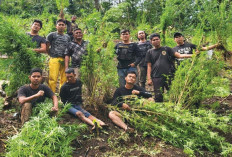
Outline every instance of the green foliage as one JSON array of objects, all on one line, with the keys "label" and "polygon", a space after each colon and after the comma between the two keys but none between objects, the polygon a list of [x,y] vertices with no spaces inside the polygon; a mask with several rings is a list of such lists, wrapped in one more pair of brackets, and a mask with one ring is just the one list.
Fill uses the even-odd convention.
[{"label": "green foliage", "polygon": [[69,6],[69,0],[56,0],[56,4],[58,9],[61,10],[62,10],[67,7]]},{"label": "green foliage", "polygon": [[32,43],[30,37],[24,32],[20,29],[18,29],[17,25],[11,25],[14,23],[9,21],[5,21],[1,15],[0,18],[0,34],[2,38],[0,40],[0,51],[2,54],[6,54],[11,57],[12,57],[12,62],[15,63],[11,65],[8,72],[11,74],[9,79],[10,83],[6,90],[7,90],[8,95],[10,95],[16,91],[19,87],[28,82],[28,77],[30,70],[34,67],[43,67],[43,60],[44,60],[42,56],[35,53],[31,48],[35,47],[35,43]]},{"label": "green foliage", "polygon": [[131,125],[142,132],[144,136],[153,136],[158,137],[167,142],[179,148],[183,148],[185,152],[192,156],[195,151],[199,152],[203,149],[207,149],[211,152],[217,152],[229,157],[232,153],[231,149],[232,145],[227,142],[225,138],[219,135],[219,132],[227,133],[231,132],[232,128],[230,124],[231,119],[231,115],[225,116],[221,116],[216,114],[209,110],[192,110],[190,113],[189,110],[182,109],[174,104],[170,103],[156,103],[152,102],[142,105],[143,103],[138,104],[141,100],[137,100],[137,101],[133,103],[138,105],[133,106],[131,114],[125,111],[120,111],[123,116],[128,120]]},{"label": "green foliage", "polygon": [[10,69],[8,68],[13,64],[12,59],[0,59],[0,80],[8,80],[8,79],[10,75],[10,73],[6,72]]},{"label": "green foliage", "polygon": [[[73,140],[80,134],[80,132],[86,129],[86,125],[76,125],[60,126],[57,121],[57,117],[49,118],[49,112],[52,106],[52,103],[42,103],[36,107],[33,113],[33,116],[30,121],[26,122],[22,128],[20,133],[17,134],[10,138],[7,145],[7,152],[6,156],[8,157],[25,156],[23,157],[36,156],[72,156],[73,149],[70,145]],[[39,111],[38,116],[34,115]]]},{"label": "green foliage", "polygon": [[113,30],[118,31],[119,34],[120,29],[125,28],[123,29],[127,28],[127,30],[129,26],[128,24],[131,19],[128,16],[128,10],[127,10],[129,6],[129,3],[125,2],[124,3],[120,3],[120,4],[114,7],[113,7],[106,12],[103,18],[103,22],[108,23],[106,24],[113,28],[112,30],[113,32]]},{"label": "green foliage", "polygon": [[[86,25],[90,34],[84,37],[89,41],[88,50],[88,55],[84,57],[81,68],[82,79],[83,83],[87,86],[88,95],[90,96],[90,104],[94,105],[98,104],[102,104],[103,99],[108,99],[112,92],[112,87],[115,87],[117,84],[116,63],[114,60],[114,48],[115,44],[112,40],[116,34],[110,32],[116,27],[110,22],[104,21],[99,13],[94,12],[88,16],[85,20]],[[92,23],[92,19],[94,19],[93,21]]]},{"label": "green foliage", "polygon": [[[90,97],[90,103],[91,105],[102,104],[103,98],[108,98],[110,93],[111,93],[112,87],[114,87],[117,83],[116,65],[113,61],[113,55],[114,55],[113,51],[114,43],[112,42],[108,42],[106,37],[106,39],[98,38],[100,37],[95,35],[91,35],[88,37],[89,43],[88,50],[88,54],[84,59],[82,63],[81,71],[81,75],[83,83],[87,86],[88,94]],[[105,44],[107,47],[104,46]],[[103,43],[103,47],[102,46]]]},{"label": "green foliage", "polygon": [[[182,62],[178,68],[178,69],[175,74],[175,77],[172,83],[170,91],[170,95],[169,100],[176,103],[176,104],[180,104],[184,107],[190,107],[193,105],[198,103],[204,99],[207,98],[214,96],[216,93],[215,87],[220,87],[222,83],[226,83],[221,79],[217,79],[218,74],[222,69],[224,65],[222,61],[218,60],[216,56],[216,51],[215,54],[214,59],[208,60],[205,53],[201,53],[200,55],[196,56],[195,56],[190,60],[188,59]],[[228,87],[228,82],[227,85]]]},{"label": "green foliage", "polygon": [[19,15],[23,18],[28,18],[35,15],[42,14],[43,12],[54,13],[58,13],[58,10],[56,6],[56,1],[50,0],[35,0],[37,1],[31,0],[2,0],[2,4],[0,4],[0,11],[3,13],[10,15]]}]

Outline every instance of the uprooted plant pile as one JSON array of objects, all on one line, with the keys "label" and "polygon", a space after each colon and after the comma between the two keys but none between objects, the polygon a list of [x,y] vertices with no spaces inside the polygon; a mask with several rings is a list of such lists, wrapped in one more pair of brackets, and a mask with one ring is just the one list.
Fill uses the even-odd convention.
[{"label": "uprooted plant pile", "polygon": [[[37,106],[33,112],[33,116],[30,121],[26,122],[19,133],[10,138],[7,145],[7,150],[6,156],[10,157],[15,156],[71,156],[73,149],[70,145],[75,138],[80,135],[80,133],[86,129],[86,125],[83,124],[79,125],[65,125],[61,126],[57,123],[59,118],[67,109],[68,105],[61,111],[57,117],[50,117],[49,114],[50,108],[52,107],[52,103],[46,102],[48,103],[43,103]],[[35,113],[38,113],[36,117]]]}]

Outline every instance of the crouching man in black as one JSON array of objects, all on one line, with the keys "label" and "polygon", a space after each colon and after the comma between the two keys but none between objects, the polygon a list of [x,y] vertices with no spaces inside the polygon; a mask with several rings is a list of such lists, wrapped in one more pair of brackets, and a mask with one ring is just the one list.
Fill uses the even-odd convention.
[{"label": "crouching man in black", "polygon": [[[126,76],[125,78],[126,84],[125,86],[122,86],[116,90],[114,94],[113,99],[112,105],[116,105],[119,107],[120,107],[125,110],[129,111],[131,110],[130,106],[126,103],[125,98],[132,95],[136,95],[140,97],[148,98],[153,101],[152,96],[151,94],[145,91],[145,89],[136,85],[135,86],[136,80],[136,76],[137,78],[136,72],[132,71],[129,71]],[[109,114],[109,118],[118,126],[122,128],[126,131],[129,131],[133,130],[126,125],[121,118],[121,114],[119,112],[115,111],[111,111]],[[131,99],[133,99],[132,96]]]},{"label": "crouching man in black", "polygon": [[38,68],[33,68],[30,73],[29,80],[30,78],[30,83],[31,84],[22,86],[18,91],[18,98],[19,102],[22,106],[21,113],[21,120],[22,124],[29,120],[30,117],[32,112],[32,108],[38,103],[44,102],[46,97],[47,97],[53,100],[53,104],[54,106],[50,109],[53,111],[57,112],[58,110],[58,101],[56,95],[52,92],[50,88],[45,85],[41,84],[42,80],[42,70]]},{"label": "crouching man in black", "polygon": [[61,99],[64,104],[69,103],[71,103],[72,106],[71,107],[68,111],[70,113],[78,117],[84,122],[94,127],[91,129],[94,129],[95,127],[95,126],[93,122],[94,119],[99,122],[100,126],[107,126],[105,123],[93,116],[88,112],[82,108],[82,84],[80,80],[75,78],[76,74],[75,75],[74,69],[70,68],[65,71],[67,82],[63,84],[62,88],[61,86],[60,95]]}]

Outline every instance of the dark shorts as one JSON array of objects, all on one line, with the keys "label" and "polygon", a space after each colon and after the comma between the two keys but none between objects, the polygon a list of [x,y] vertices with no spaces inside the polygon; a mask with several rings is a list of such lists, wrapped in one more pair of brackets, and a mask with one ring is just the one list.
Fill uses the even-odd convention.
[{"label": "dark shorts", "polygon": [[77,113],[78,111],[83,113],[85,116],[86,117],[88,118],[91,114],[82,108],[81,105],[72,105],[70,109],[67,111],[75,116],[78,116],[76,115],[76,111]]}]

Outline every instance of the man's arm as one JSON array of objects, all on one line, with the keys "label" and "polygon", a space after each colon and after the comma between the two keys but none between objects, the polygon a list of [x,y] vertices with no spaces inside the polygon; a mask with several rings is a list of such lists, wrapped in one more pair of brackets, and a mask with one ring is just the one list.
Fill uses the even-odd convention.
[{"label": "man's arm", "polygon": [[54,106],[50,109],[53,111],[58,111],[58,100],[56,95],[55,94],[52,96],[53,104]]},{"label": "man's arm", "polygon": [[66,55],[65,58],[65,69],[68,69],[69,65],[70,56]]},{"label": "man's arm", "polygon": [[174,52],[174,56],[177,58],[191,58],[192,56],[192,54],[181,54],[177,52]]},{"label": "man's arm", "polygon": [[18,99],[20,104],[24,104],[24,103],[32,101],[32,100],[40,97],[44,95],[44,91],[42,90],[39,91],[39,92],[31,96],[27,97],[23,96],[19,96],[19,98]]},{"label": "man's arm", "polygon": [[40,53],[47,53],[47,48],[46,43],[41,43],[41,47],[39,48],[33,49],[35,52]]},{"label": "man's arm", "polygon": [[46,50],[49,55],[49,50],[52,42],[53,40],[53,38],[54,32],[52,32],[48,34],[46,38]]},{"label": "man's arm", "polygon": [[140,96],[145,98],[149,98],[152,97],[152,94],[148,92],[144,91],[134,90],[133,89],[132,94]]},{"label": "man's arm", "polygon": [[50,42],[47,42],[46,45],[46,53],[49,54],[50,44]]},{"label": "man's arm", "polygon": [[141,53],[139,47],[138,48],[137,44],[135,44],[134,49],[136,57],[135,62],[129,65],[132,67],[135,67],[139,64],[142,59]]},{"label": "man's arm", "polygon": [[201,51],[205,51],[213,49],[217,47],[218,45],[219,44],[215,44],[210,46],[205,47],[201,47],[200,49]]},{"label": "man's arm", "polygon": [[147,63],[147,77],[148,85],[152,85],[151,72],[151,63]]},{"label": "man's arm", "polygon": [[63,85],[60,90],[60,95],[59,93],[62,103],[63,101],[63,105],[64,104],[68,101],[66,93],[67,94],[68,94],[65,89],[65,86]]}]

